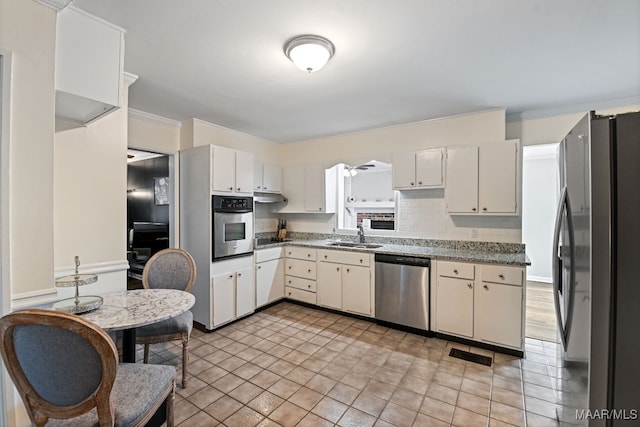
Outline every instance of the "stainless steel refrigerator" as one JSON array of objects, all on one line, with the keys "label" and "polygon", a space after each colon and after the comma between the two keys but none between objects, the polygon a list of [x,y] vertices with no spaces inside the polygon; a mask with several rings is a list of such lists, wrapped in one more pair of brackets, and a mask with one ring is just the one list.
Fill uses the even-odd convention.
[{"label": "stainless steel refrigerator", "polygon": [[640,311],[640,223],[640,112],[611,116],[599,116],[591,113],[583,117],[560,144],[560,196],[554,239],[553,262],[554,295],[559,333],[558,355],[555,365],[559,400],[557,415],[562,425],[616,426],[639,425],[640,397]]}]

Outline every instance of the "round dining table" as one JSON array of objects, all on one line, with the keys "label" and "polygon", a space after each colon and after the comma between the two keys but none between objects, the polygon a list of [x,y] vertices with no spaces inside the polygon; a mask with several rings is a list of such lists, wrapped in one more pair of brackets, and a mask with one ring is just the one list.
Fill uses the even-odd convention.
[{"label": "round dining table", "polygon": [[171,318],[189,310],[195,303],[195,296],[187,291],[167,289],[138,289],[106,294],[102,295],[103,301],[102,305],[96,310],[78,315],[92,322],[108,332],[123,331],[123,362],[130,363],[135,363],[136,344],[136,328]]}]

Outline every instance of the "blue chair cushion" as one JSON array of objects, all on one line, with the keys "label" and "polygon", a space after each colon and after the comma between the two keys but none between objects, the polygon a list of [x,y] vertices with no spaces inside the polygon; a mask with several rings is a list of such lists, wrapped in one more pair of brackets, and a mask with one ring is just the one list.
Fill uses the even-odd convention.
[{"label": "blue chair cushion", "polygon": [[[135,364],[120,364],[117,373],[111,396],[115,418],[115,426],[130,426],[136,424],[158,401],[163,392],[173,383],[176,374],[175,367],[163,365]],[[50,419],[46,426],[65,427],[89,427],[98,426],[96,408],[74,419],[60,420]]]},{"label": "blue chair cushion", "polygon": [[150,337],[180,333],[190,333],[193,326],[193,315],[191,311],[186,311],[178,316],[141,327],[136,328],[136,337]]}]

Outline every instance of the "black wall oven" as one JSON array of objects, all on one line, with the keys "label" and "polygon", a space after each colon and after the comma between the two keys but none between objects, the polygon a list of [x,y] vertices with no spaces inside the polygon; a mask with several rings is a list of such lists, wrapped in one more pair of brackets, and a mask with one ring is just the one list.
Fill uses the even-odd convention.
[{"label": "black wall oven", "polygon": [[212,198],[212,239],[213,257],[212,261],[233,257],[248,255],[253,253],[253,197],[221,196],[214,195]]}]

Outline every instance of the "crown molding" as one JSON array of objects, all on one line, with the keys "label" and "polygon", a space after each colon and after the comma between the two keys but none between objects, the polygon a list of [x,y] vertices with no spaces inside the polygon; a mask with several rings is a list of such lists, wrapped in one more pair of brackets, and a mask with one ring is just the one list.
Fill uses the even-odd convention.
[{"label": "crown molding", "polygon": [[34,0],[35,2],[51,8],[59,12],[67,7],[71,5],[71,3],[75,0]]},{"label": "crown molding", "polygon": [[629,106],[640,105],[640,96],[603,100],[597,100],[592,102],[579,104],[568,105],[544,109],[530,110],[517,113],[507,113],[506,118],[507,123],[517,122],[529,120],[548,118],[563,115],[583,113],[594,110],[594,111],[612,109]]},{"label": "crown molding", "polygon": [[136,82],[139,77],[139,76],[125,71],[123,74],[123,81],[124,83],[127,87]]},{"label": "crown molding", "polygon": [[132,117],[148,121],[159,123],[173,127],[177,127],[177,128],[181,127],[181,122],[142,111],[131,108],[129,108],[128,111],[129,116]]}]

